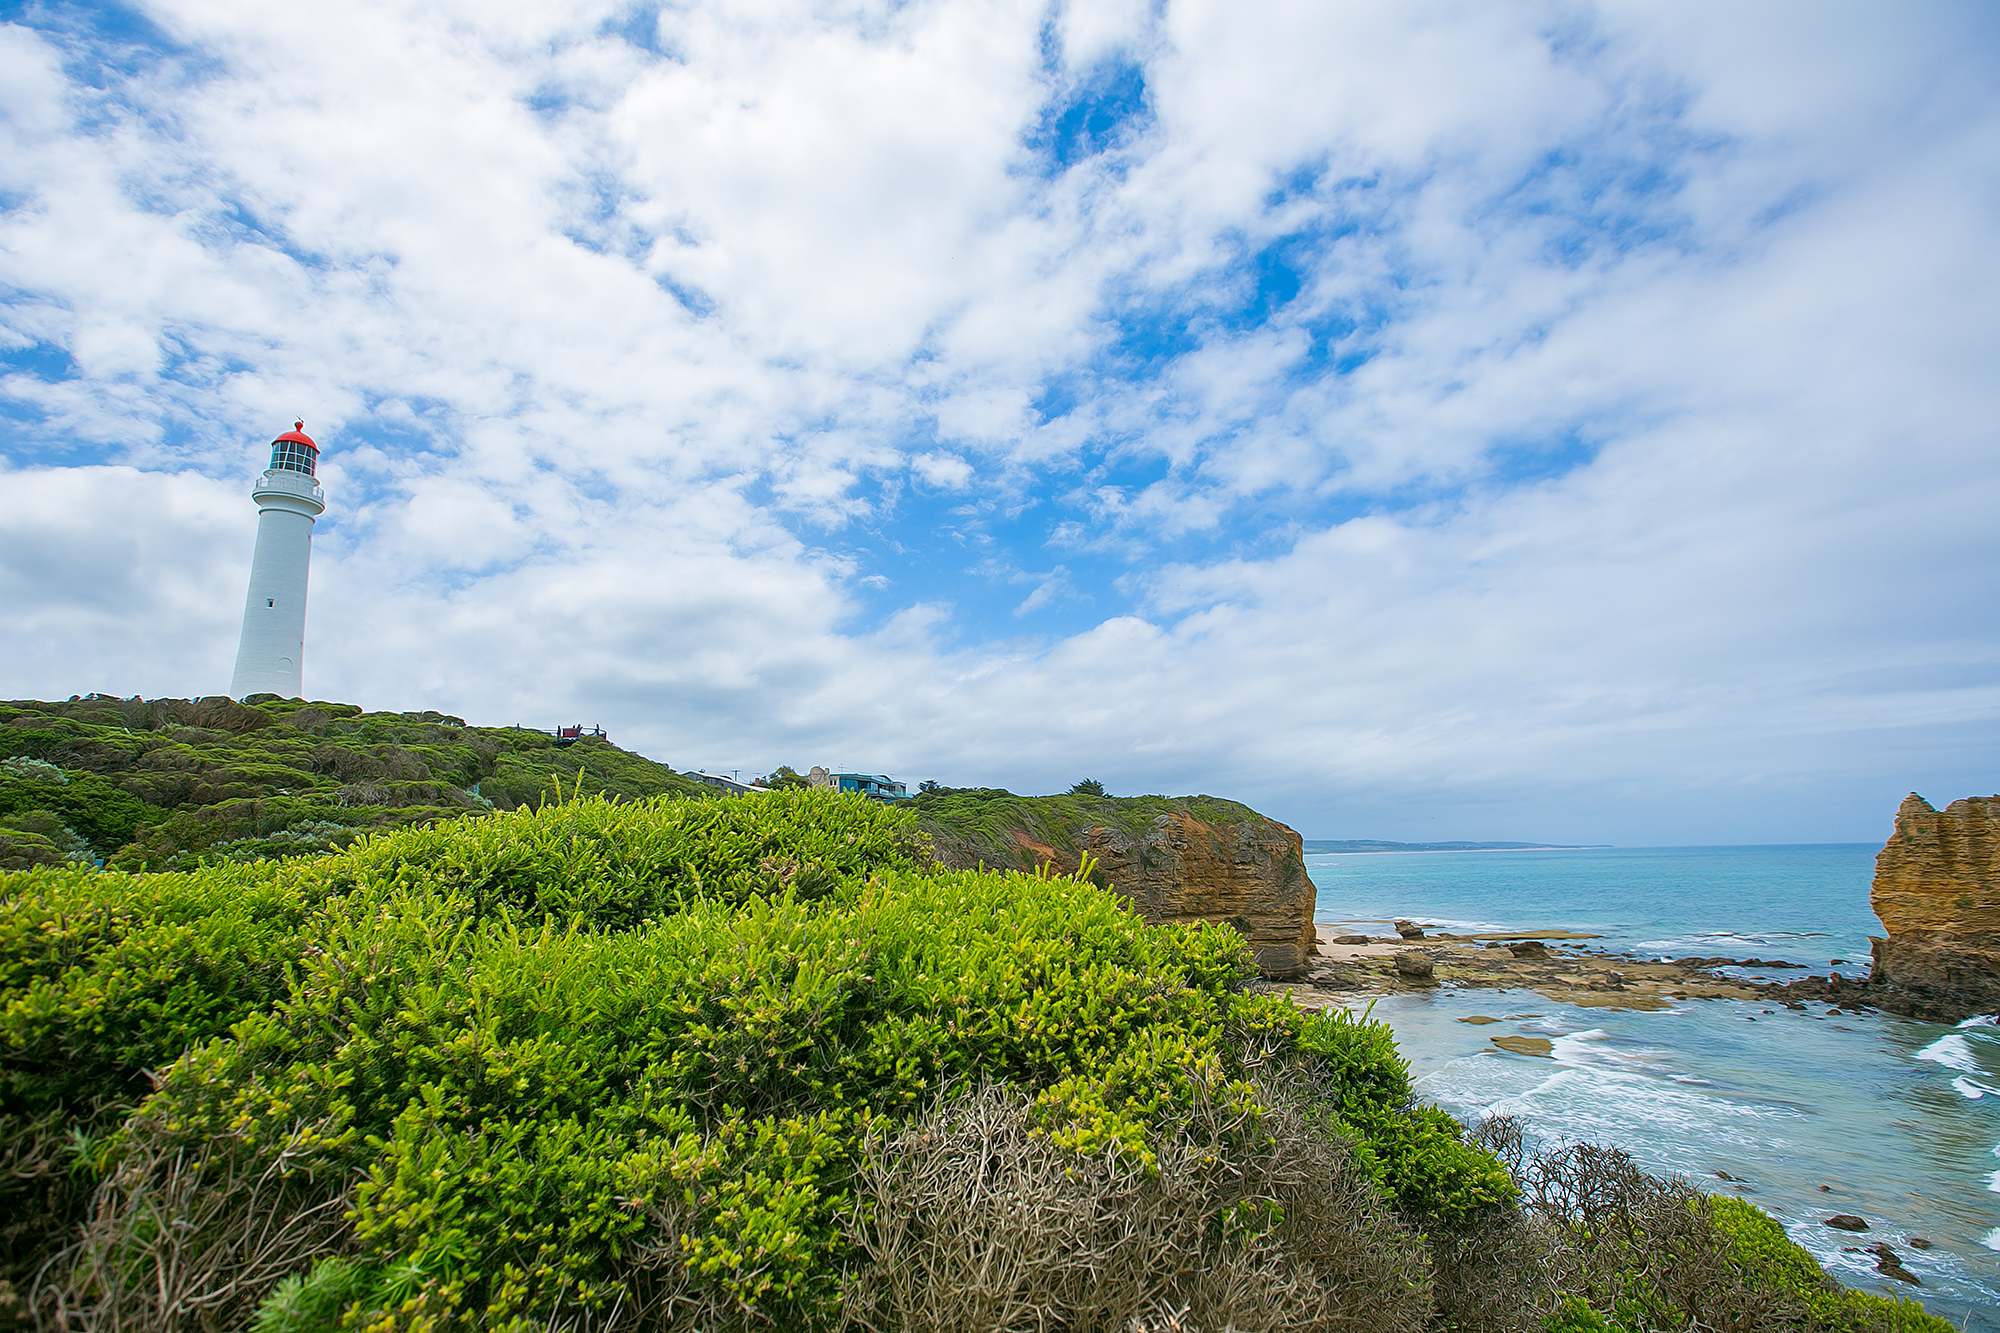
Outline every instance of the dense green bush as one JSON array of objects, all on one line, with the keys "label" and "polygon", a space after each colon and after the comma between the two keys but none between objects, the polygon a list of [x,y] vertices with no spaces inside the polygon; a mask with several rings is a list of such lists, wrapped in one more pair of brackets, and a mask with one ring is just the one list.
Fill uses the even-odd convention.
[{"label": "dense green bush", "polygon": [[5,1272],[19,1277],[83,1204],[103,1138],[151,1088],[149,1072],[163,1070],[188,1049],[228,1033],[237,1022],[284,999],[300,962],[318,956],[353,894],[371,902],[416,883],[435,905],[432,927],[501,913],[511,929],[553,914],[588,929],[614,929],[670,912],[692,896],[733,897],[788,890],[808,896],[876,871],[918,864],[923,850],[902,822],[865,803],[802,799],[795,795],[726,802],[659,800],[626,804],[598,797],[472,821],[375,835],[334,856],[161,875],[70,870],[0,877],[0,1153],[7,1165],[0,1201],[12,1218],[3,1235]]},{"label": "dense green bush", "polygon": [[[1235,1060],[1242,1032],[1295,1028],[1300,1018],[1286,1001],[1237,989],[1248,968],[1240,939],[1226,927],[1155,931],[1095,887],[1067,880],[897,872],[816,909],[789,892],[745,903],[703,902],[641,930],[611,934],[448,927],[463,899],[415,890],[359,891],[283,1004],[238,1024],[235,1038],[188,1055],[138,1122],[149,1162],[169,1159],[168,1146],[233,1138],[249,1156],[278,1153],[353,1194],[353,1240],[387,1284],[416,1270],[424,1300],[487,1324],[544,1319],[565,1303],[600,1307],[621,1290],[623,1252],[647,1238],[651,1213],[683,1212],[682,1263],[699,1284],[780,1323],[831,1319],[842,1267],[842,1220],[858,1146],[876,1123],[915,1112],[956,1080],[991,1077],[1030,1091],[1043,1130],[1068,1150],[1151,1162],[1150,1127],[1200,1096],[1249,1105],[1256,1095]],[[147,1182],[127,1186],[135,1210]]]},{"label": "dense green bush", "polygon": [[1353,1138],[1361,1160],[1407,1216],[1447,1228],[1460,1227],[1510,1202],[1515,1192],[1505,1167],[1488,1152],[1466,1142],[1459,1122],[1436,1107],[1415,1104],[1407,1067],[1386,1024],[1331,1020],[1323,1012],[1302,1019],[1298,1045],[1322,1074],[1323,1095],[1337,1129]]},{"label": "dense green bush", "polygon": [[1819,1329],[1829,1333],[1951,1333],[1948,1321],[1929,1314],[1915,1300],[1895,1299],[1846,1288],[1828,1277],[1808,1251],[1789,1239],[1777,1220],[1742,1199],[1720,1195],[1711,1200],[1713,1224],[1728,1240],[1732,1259],[1759,1285],[1785,1294],[1806,1310]]},{"label": "dense green bush", "polygon": [[[586,800],[371,837],[330,856],[172,876],[21,877],[7,886],[9,1039],[25,1071],[54,1050],[78,1053],[75,1076],[21,1084],[42,1108],[132,1092],[132,1076],[175,1045],[186,1051],[94,1166],[106,1173],[62,1299],[97,1317],[161,1302],[163,1275],[258,1274],[201,1307],[218,1327],[247,1322],[254,1301],[272,1292],[265,1322],[300,1319],[341,1290],[352,1315],[414,1326],[432,1318],[495,1325],[610,1308],[660,1273],[745,1321],[831,1321],[854,1259],[854,1175],[870,1136],[921,1111],[951,1087],[987,1080],[1019,1089],[1053,1149],[1157,1171],[1161,1129],[1208,1105],[1255,1126],[1261,1073],[1286,1064],[1332,1093],[1323,1128],[1360,1136],[1364,1161],[1419,1226],[1450,1225],[1498,1198],[1475,1189],[1478,1155],[1409,1101],[1408,1079],[1380,1025],[1299,1013],[1282,995],[1257,993],[1244,943],[1229,927],[1148,928],[1113,896],[1080,880],[935,872],[905,812],[824,792],[790,791],[707,803]],[[196,965],[209,969],[178,991],[167,978]],[[293,1238],[251,1254],[252,1236]]]},{"label": "dense green bush", "polygon": [[285,994],[287,966],[299,957],[306,910],[291,887],[276,882],[268,867],[214,868],[198,874],[127,875],[79,868],[0,877],[0,1107],[8,1115],[35,1115],[64,1106],[131,1103],[149,1089],[142,1071],[165,1067],[191,1046],[227,1031],[231,1023]]},{"label": "dense green bush", "polygon": [[614,802],[601,796],[471,821],[373,835],[338,855],[274,864],[211,867],[195,873],[133,875],[75,870],[0,878],[0,1110],[31,1115],[57,1106],[126,1100],[144,1088],[141,1071],[160,1067],[286,993],[288,967],[302,960],[312,919],[329,900],[414,886],[445,904],[440,915],[505,913],[513,926],[554,916],[595,929],[618,929],[668,914],[696,897],[733,900],[788,890],[812,898],[849,879],[919,864],[923,849],[901,820],[877,806],[790,793],[726,802]]},{"label": "dense green bush", "polygon": [[872,802],[835,800],[808,790],[789,790],[727,800],[618,802],[600,795],[502,815],[377,835],[336,856],[291,863],[282,874],[314,898],[401,887],[459,895],[475,919],[505,908],[518,920],[579,917],[592,930],[626,929],[669,914],[693,899],[740,901],[790,890],[803,899],[817,898],[856,876],[928,864],[926,845],[904,815]]},{"label": "dense green bush", "polygon": [[0,876],[0,1216],[0,1279],[22,1280],[49,1246],[82,1214],[103,1139],[151,1088],[146,1071],[164,1068],[191,1046],[225,1031],[237,1019],[285,994],[285,967],[298,956],[304,913],[293,898],[253,867],[185,875],[129,876],[77,868]]}]

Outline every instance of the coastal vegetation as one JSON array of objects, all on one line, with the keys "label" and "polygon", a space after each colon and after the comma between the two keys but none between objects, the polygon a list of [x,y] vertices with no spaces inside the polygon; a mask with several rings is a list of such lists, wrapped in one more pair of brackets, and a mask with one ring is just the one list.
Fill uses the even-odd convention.
[{"label": "coastal vegetation", "polygon": [[1943,1330],[1914,1305],[1842,1291],[1756,1210],[1643,1176],[1616,1154],[1539,1153],[1495,1121],[1472,1133],[1416,1097],[1387,1027],[1341,1010],[1310,1014],[1260,982],[1242,936],[1224,924],[1149,925],[1086,875],[940,869],[912,812],[826,791],[627,799],[581,784],[480,817],[366,831],[334,853],[131,872],[73,864],[0,875],[0,1200],[10,1312],[46,1328],[309,1330],[588,1329],[1654,1329]]},{"label": "coastal vegetation", "polygon": [[1109,797],[1094,780],[1084,780],[1066,793],[1044,796],[1025,796],[994,788],[946,788],[928,784],[912,801],[921,828],[929,833],[940,853],[955,864],[1007,869],[1034,869],[1048,859],[1038,848],[1054,849],[1072,867],[1087,853],[1081,834],[1098,827],[1143,838],[1161,815],[1183,815],[1214,826],[1265,822],[1262,816],[1242,803],[1204,795],[1177,797],[1157,796]]},{"label": "coastal vegetation", "polygon": [[667,793],[701,797],[711,789],[593,735],[566,746],[538,730],[471,726],[440,713],[369,713],[357,706],[254,696],[247,704],[224,698],[142,700],[93,695],[62,702],[15,701],[0,706],[0,869],[106,862],[116,869],[171,870],[217,861],[248,861],[336,849],[362,833],[514,807],[544,799],[554,779],[629,799]]}]

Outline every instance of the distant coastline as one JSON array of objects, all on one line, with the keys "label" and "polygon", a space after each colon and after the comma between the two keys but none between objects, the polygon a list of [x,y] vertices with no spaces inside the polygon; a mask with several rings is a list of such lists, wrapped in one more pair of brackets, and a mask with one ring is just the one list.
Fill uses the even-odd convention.
[{"label": "distant coastline", "polygon": [[1571,845],[1539,844],[1516,842],[1479,842],[1455,841],[1408,843],[1378,840],[1326,840],[1304,839],[1302,848],[1306,854],[1384,854],[1452,852],[1493,852],[1539,850],[1603,850],[1611,845],[1605,844]]}]

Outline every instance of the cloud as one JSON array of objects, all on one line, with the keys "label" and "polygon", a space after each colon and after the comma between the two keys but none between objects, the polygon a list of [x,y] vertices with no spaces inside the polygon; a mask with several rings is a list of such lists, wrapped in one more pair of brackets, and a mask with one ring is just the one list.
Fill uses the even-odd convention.
[{"label": "cloud", "polygon": [[1621,842],[1876,838],[1906,789],[1946,798],[1990,786],[1995,723],[1996,411],[1996,23],[1976,4],[1887,17],[1864,6],[1460,6],[797,3],[232,9],[176,0],[132,12],[36,11],[0,29],[1,614],[12,694],[204,692],[226,684],[264,442],[300,413],[326,450],[306,672],[314,694],[511,722],[587,718],[670,762],[757,769],[822,762],[1046,791],[1094,772],[1113,787],[1239,794],[1317,836],[1539,837]]}]

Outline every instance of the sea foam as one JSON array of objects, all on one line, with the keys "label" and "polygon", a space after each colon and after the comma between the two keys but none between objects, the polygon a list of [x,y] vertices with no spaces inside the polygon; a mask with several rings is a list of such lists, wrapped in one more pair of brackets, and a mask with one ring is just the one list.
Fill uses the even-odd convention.
[{"label": "sea foam", "polygon": [[1976,1074],[1984,1072],[1971,1047],[1964,1036],[1954,1032],[1945,1035],[1917,1052],[1915,1059],[1934,1062],[1965,1073]]}]

